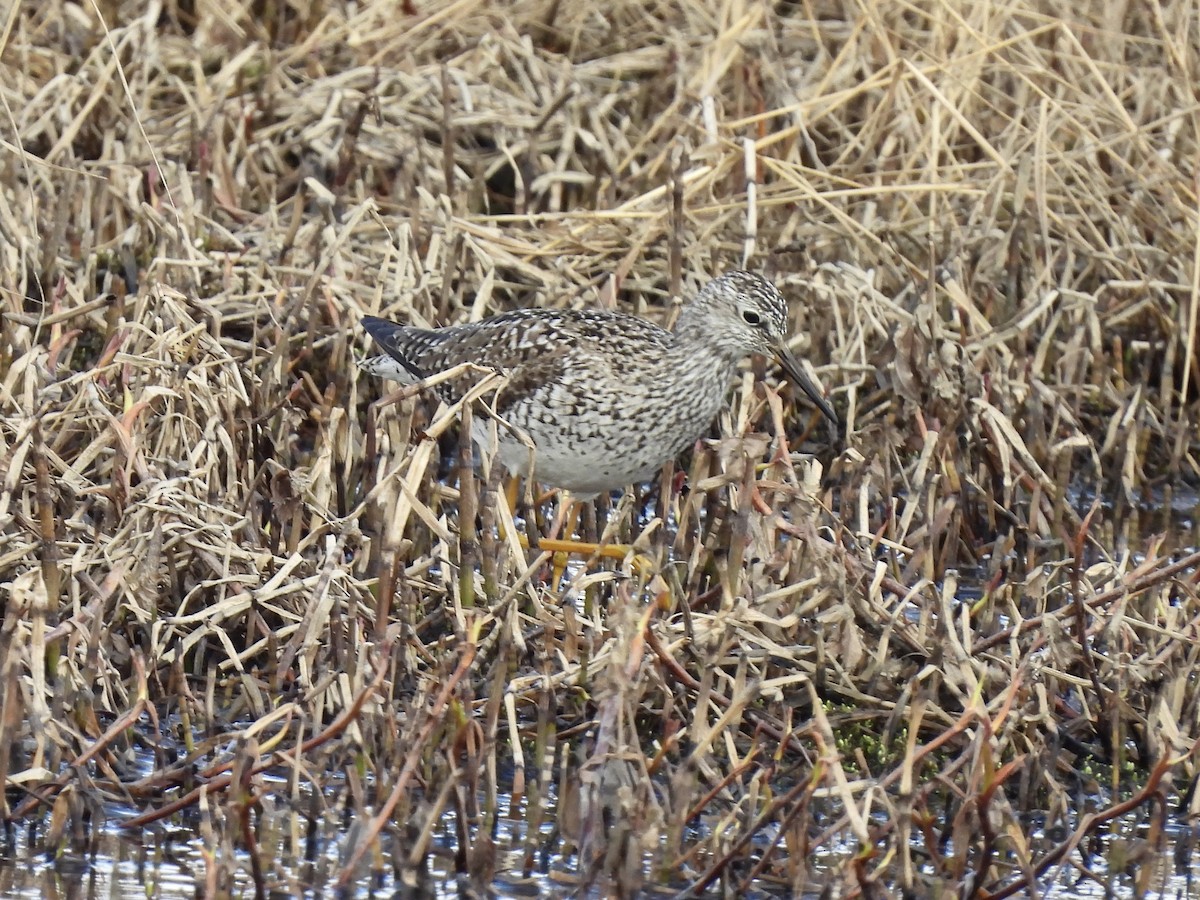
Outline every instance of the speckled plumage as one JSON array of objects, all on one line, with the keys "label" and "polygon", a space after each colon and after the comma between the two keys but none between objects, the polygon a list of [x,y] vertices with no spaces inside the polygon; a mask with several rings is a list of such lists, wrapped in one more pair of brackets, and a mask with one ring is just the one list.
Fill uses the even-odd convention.
[{"label": "speckled plumage", "polygon": [[[498,415],[532,439],[534,475],[540,481],[584,497],[643,481],[699,437],[719,412],[740,361],[753,352],[773,356],[830,420],[838,422],[831,408],[786,347],[788,306],[776,287],[757,274],[735,270],[711,281],[683,308],[673,332],[632,315],[605,311],[522,309],[470,324],[427,330],[364,316],[363,326],[388,354],[359,363],[366,371],[410,384],[464,362],[501,371],[509,377],[495,399]],[[530,453],[526,445],[500,428],[497,455],[507,470],[529,475]],[[480,416],[473,437],[485,444],[492,431]],[[447,400],[466,388],[460,380],[441,388]]]}]

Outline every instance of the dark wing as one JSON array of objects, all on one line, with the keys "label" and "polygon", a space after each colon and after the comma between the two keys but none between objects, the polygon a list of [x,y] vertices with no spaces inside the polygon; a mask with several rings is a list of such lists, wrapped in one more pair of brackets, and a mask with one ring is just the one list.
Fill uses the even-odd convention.
[{"label": "dark wing", "polygon": [[[562,371],[571,347],[597,339],[602,332],[605,314],[563,310],[522,309],[496,316],[483,321],[432,330],[400,325],[377,317],[367,316],[362,319],[363,326],[384,351],[418,381],[465,363],[505,374],[510,378],[497,400],[500,413],[542,385],[557,379]],[[439,385],[438,393],[451,403],[478,382],[478,377],[468,375]]]},{"label": "dark wing", "polygon": [[[399,325],[373,317],[364,317],[363,325],[382,348],[418,381],[465,363],[500,372],[510,379],[497,397],[497,411],[502,415],[522,399],[559,381],[568,368],[576,373],[578,382],[587,383],[591,377],[612,377],[612,369],[639,363],[614,349],[617,345],[645,349],[670,343],[672,336],[656,325],[636,317],[607,311],[520,309],[472,323],[431,330]],[[454,402],[479,381],[478,377],[464,376],[438,386],[442,398]]]},{"label": "dark wing", "polygon": [[412,341],[408,336],[413,333],[431,335],[436,333],[399,325],[378,317],[364,316],[361,321],[364,328],[381,348],[417,380],[421,380],[428,376],[411,359],[416,356],[410,348]]}]

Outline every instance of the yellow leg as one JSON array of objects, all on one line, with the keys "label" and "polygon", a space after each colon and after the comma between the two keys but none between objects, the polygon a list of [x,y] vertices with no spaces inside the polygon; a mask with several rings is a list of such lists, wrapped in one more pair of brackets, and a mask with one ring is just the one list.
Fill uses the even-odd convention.
[{"label": "yellow leg", "polygon": [[[511,476],[505,484],[504,493],[510,515],[515,515],[516,505],[520,484],[519,476]],[[504,525],[504,518],[500,517],[498,525],[500,541],[506,541],[507,537]],[[527,540],[522,536],[517,536],[521,543],[527,548],[528,544]]]},{"label": "yellow leg", "polygon": [[540,550],[554,553],[554,574],[555,584],[560,579],[568,556],[575,555],[623,560],[633,553],[632,563],[634,570],[640,574],[645,574],[653,571],[655,567],[653,560],[643,554],[635,553],[632,544],[603,544],[572,539],[559,539],[543,538],[539,543]]},{"label": "yellow leg", "polygon": [[[574,539],[580,512],[580,505],[565,492],[560,492],[560,506],[548,535],[538,541],[538,550],[552,553],[552,585],[560,582],[570,555],[623,560],[634,550],[629,544],[604,544]],[[506,485],[505,495],[510,509],[514,510],[520,482],[515,476]],[[634,570],[640,573],[648,573],[654,569],[653,561],[641,554],[635,554],[633,561]],[[525,534],[518,534],[518,540],[522,546],[528,548],[529,542]]]},{"label": "yellow leg", "polygon": [[553,540],[558,539],[560,535],[564,535],[566,540],[570,540],[573,536],[578,523],[580,508],[579,502],[575,500],[566,492],[560,492],[560,506],[547,538]]},{"label": "yellow leg", "polygon": [[[579,501],[570,500],[569,495],[562,495],[562,506],[549,535],[539,541],[539,549],[553,553],[553,584],[558,584],[565,568],[568,556],[572,555],[623,560],[634,550],[629,544],[605,544],[579,540],[574,537],[580,511]],[[653,561],[641,554],[635,554],[633,561],[634,570],[645,574],[654,568]]]},{"label": "yellow leg", "polygon": [[[552,585],[559,584],[566,566],[570,547],[577,543],[573,538],[579,515],[579,502],[570,497],[567,492],[560,492],[559,498],[560,506],[548,535],[539,541],[539,548],[544,551],[549,550],[548,541],[557,544],[560,549],[553,550],[552,567]],[[560,534],[566,536],[559,540]]]},{"label": "yellow leg", "polygon": [[510,477],[505,486],[505,494],[508,504],[509,510],[516,510],[520,484],[519,477],[514,475]]}]

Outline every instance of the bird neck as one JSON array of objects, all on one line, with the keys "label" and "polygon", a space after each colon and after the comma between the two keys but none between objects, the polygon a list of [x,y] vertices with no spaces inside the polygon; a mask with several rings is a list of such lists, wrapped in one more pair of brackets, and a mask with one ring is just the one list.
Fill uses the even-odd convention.
[{"label": "bird neck", "polygon": [[705,310],[693,302],[684,306],[673,330],[674,350],[683,357],[701,355],[708,359],[718,361],[732,372],[745,355],[743,351],[723,339],[719,329],[713,327],[711,317],[705,315]]},{"label": "bird neck", "polygon": [[676,328],[672,345],[664,358],[665,368],[685,395],[710,398],[714,407],[712,411],[713,416],[723,401],[726,391],[738,368],[742,354],[730,353],[728,347],[712,339],[711,332],[706,329],[680,331]]}]

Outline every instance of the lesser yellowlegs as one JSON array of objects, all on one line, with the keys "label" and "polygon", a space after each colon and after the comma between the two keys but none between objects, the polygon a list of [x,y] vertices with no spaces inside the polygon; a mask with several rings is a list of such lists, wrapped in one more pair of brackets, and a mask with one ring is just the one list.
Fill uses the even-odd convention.
[{"label": "lesser yellowlegs", "polygon": [[[543,484],[567,490],[580,500],[646,480],[701,435],[720,411],[739,363],[754,352],[774,357],[830,422],[838,423],[834,411],[787,346],[787,304],[776,287],[760,275],[735,270],[708,282],[682,309],[673,331],[620,312],[524,308],[472,323],[430,330],[396,324],[373,316],[363,317],[363,326],[387,353],[359,363],[366,371],[410,385],[465,362],[507,375],[494,404],[500,418],[530,439],[534,452],[517,436],[477,415],[473,435],[484,446],[495,433],[497,458],[513,474],[530,475]],[[440,387],[443,398],[454,399],[466,386],[460,378]]]}]

